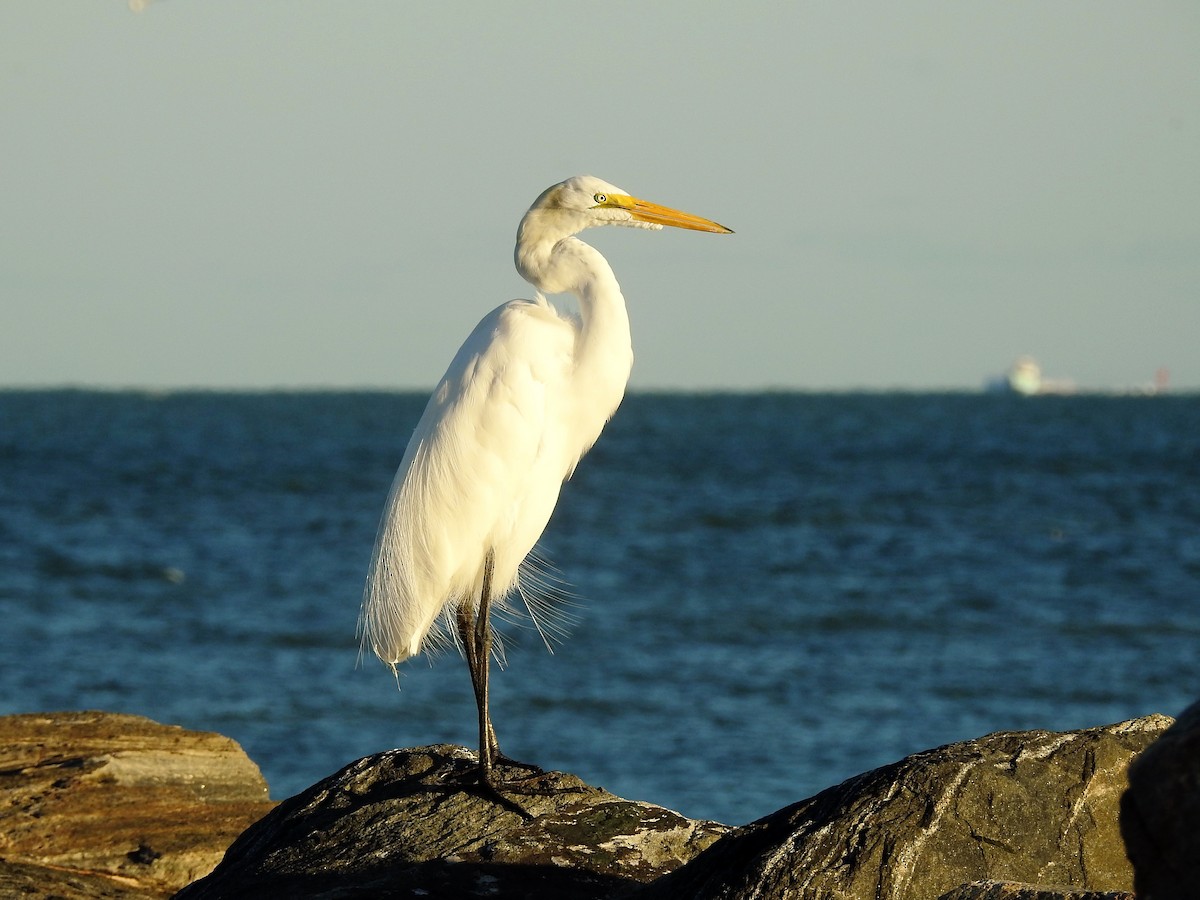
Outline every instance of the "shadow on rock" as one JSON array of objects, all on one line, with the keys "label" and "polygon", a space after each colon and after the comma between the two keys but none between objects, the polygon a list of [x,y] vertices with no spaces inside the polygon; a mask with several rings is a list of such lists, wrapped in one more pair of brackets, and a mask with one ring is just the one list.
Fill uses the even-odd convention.
[{"label": "shadow on rock", "polygon": [[1135,887],[1137,895],[1158,900],[1195,900],[1200,897],[1200,702],[1196,702],[1182,713],[1174,725],[1133,762],[1129,771],[1129,788],[1122,798],[1120,814],[1121,827],[1135,871]]}]

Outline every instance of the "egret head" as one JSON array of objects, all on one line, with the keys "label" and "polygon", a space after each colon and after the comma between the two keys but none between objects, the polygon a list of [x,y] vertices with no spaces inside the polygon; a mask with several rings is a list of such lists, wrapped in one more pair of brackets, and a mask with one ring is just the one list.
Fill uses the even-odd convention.
[{"label": "egret head", "polygon": [[604,272],[612,279],[611,270],[598,252],[580,241],[567,239],[588,228],[605,225],[618,225],[658,230],[665,226],[724,234],[732,231],[712,221],[634,197],[618,187],[593,176],[572,177],[549,188],[541,194],[524,216],[519,227],[514,257],[519,274],[546,293],[578,292],[582,286]]},{"label": "egret head", "polygon": [[528,214],[543,213],[572,223],[572,234],[591,226],[616,225],[659,230],[663,225],[716,233],[731,233],[730,229],[709,220],[637,198],[617,186],[590,175],[580,175],[566,180],[549,188],[541,194],[531,207]]}]

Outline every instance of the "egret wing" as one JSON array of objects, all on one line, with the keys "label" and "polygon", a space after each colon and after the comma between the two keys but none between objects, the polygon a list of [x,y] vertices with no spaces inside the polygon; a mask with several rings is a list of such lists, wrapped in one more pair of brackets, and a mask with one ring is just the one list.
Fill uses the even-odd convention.
[{"label": "egret wing", "polygon": [[493,593],[499,599],[515,584],[518,568],[546,525],[570,463],[561,461],[560,406],[576,331],[547,304],[517,301],[501,306],[484,318],[464,343],[435,390],[413,434],[385,505],[365,593],[362,621],[364,643],[390,664],[417,653],[439,614],[464,602],[478,602],[484,556],[490,547],[496,552]]}]

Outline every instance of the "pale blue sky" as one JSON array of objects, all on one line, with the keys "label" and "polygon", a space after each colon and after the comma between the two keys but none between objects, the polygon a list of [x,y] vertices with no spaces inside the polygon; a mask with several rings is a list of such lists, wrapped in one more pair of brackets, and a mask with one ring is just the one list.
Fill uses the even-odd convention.
[{"label": "pale blue sky", "polygon": [[1165,364],[1176,388],[1200,389],[1200,3],[1106,2],[707,4],[672,2],[406,4],[388,0],[159,0],[137,15],[121,0],[7,0],[0,7],[0,385],[428,388],[487,309],[530,291],[510,263],[518,218],[546,185],[590,172],[641,196],[713,218],[737,230],[733,237],[610,229],[586,233],[613,263],[630,306],[636,355],[634,388],[973,388],[1026,352],[1087,388],[1142,384]]}]

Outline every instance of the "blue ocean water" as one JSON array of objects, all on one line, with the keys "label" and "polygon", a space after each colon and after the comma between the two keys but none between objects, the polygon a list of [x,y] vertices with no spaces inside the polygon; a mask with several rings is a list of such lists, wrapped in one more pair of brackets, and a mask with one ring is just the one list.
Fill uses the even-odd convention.
[{"label": "blue ocean water", "polygon": [[[1023,398],[980,394],[631,395],[566,488],[542,546],[577,596],[572,633],[548,654],[534,630],[508,629],[508,667],[493,677],[493,716],[508,755],[573,772],[618,794],[733,824],[744,823],[858,773],[933,746],[998,730],[1082,728],[1155,712],[1176,714],[1200,695],[1200,396]],[[355,627],[361,587],[382,503],[424,396],[380,393],[149,393],[0,391],[0,713],[91,708],[130,712],[234,737],[261,766],[277,799],[291,795],[361,755],[397,746],[475,741],[473,702],[464,663],[452,656],[406,663],[398,683],[372,658],[357,667]]]}]

